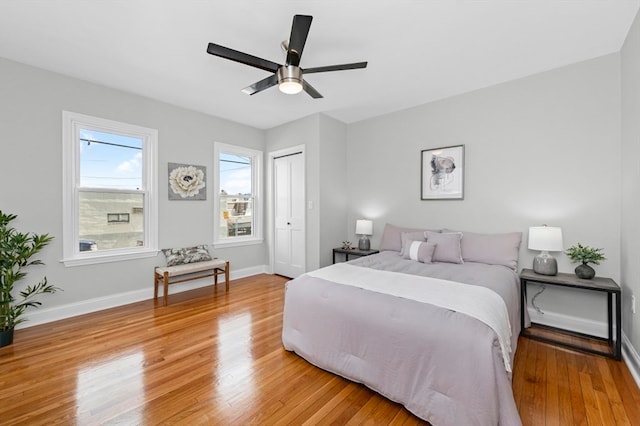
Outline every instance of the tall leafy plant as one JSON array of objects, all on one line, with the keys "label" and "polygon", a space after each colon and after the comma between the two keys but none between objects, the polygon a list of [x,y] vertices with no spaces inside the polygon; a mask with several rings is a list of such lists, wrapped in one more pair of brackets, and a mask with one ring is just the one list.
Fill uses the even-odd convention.
[{"label": "tall leafy plant", "polygon": [[48,284],[46,276],[37,284],[28,286],[20,293],[20,299],[13,297],[14,285],[26,276],[25,268],[34,265],[42,265],[43,261],[31,258],[52,241],[53,237],[48,234],[21,233],[11,226],[11,222],[16,219],[17,215],[7,214],[0,211],[0,331],[7,331],[12,329],[18,324],[25,320],[22,316],[27,308],[40,306],[42,304],[34,298],[42,293],[53,293],[60,289],[52,285]]}]

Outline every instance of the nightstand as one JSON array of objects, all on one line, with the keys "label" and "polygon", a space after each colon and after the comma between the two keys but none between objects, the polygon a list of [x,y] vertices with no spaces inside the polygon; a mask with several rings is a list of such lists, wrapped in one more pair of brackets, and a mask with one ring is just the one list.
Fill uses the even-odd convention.
[{"label": "nightstand", "polygon": [[360,250],[356,248],[349,249],[337,248],[333,248],[333,263],[336,264],[336,253],[340,253],[345,255],[345,261],[349,261],[349,256],[355,256],[359,257],[364,256],[368,256],[374,254],[379,253],[379,250]]},{"label": "nightstand", "polygon": [[[548,276],[536,274],[532,269],[525,269],[520,273],[521,291],[521,336],[578,350],[619,360],[621,359],[621,289],[615,281],[609,278],[598,277],[588,280],[578,278],[575,274],[559,273],[555,276]],[[549,326],[532,323],[536,328],[549,329],[560,332],[569,336],[574,336],[580,339],[566,339],[562,340],[539,334],[534,334],[533,330],[524,328],[525,318],[524,314],[527,307],[527,286],[529,282],[552,286],[559,286],[607,293],[607,307],[608,339]],[[589,340],[605,342],[609,345],[609,351],[595,349],[589,345]],[[613,320],[614,313],[614,295],[615,297],[615,325]],[[615,326],[615,341],[614,338],[614,324]],[[584,341],[584,344],[577,344]]]}]

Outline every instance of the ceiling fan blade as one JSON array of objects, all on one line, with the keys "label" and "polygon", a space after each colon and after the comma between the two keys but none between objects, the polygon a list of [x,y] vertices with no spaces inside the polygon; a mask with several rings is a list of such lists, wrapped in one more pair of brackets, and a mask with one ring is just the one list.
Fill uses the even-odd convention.
[{"label": "ceiling fan blade", "polygon": [[303,87],[304,91],[308,93],[313,99],[323,98],[323,96],[312,86],[307,82],[303,80]]},{"label": "ceiling fan blade", "polygon": [[276,72],[280,65],[271,61],[241,52],[222,46],[212,43],[208,44],[207,52],[210,54],[247,65],[267,71]]},{"label": "ceiling fan blade", "polygon": [[335,65],[303,69],[303,74],[317,73],[343,70],[358,69],[367,68],[367,61],[363,62],[353,63],[347,64]]},{"label": "ceiling fan blade", "polygon": [[266,78],[257,82],[252,85],[242,89],[242,93],[243,92],[249,95],[253,95],[278,84],[278,79],[276,73]]},{"label": "ceiling fan blade", "polygon": [[312,20],[312,16],[304,15],[295,15],[293,19],[292,27],[288,45],[288,48],[286,61],[286,65],[290,65],[299,66],[300,61]]}]

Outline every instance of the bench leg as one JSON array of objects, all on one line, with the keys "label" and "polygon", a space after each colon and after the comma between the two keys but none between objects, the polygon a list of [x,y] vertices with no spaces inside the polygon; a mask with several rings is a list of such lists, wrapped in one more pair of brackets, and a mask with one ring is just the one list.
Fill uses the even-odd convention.
[{"label": "bench leg", "polygon": [[230,291],[229,290],[229,261],[227,261],[225,267],[225,280],[226,292]]},{"label": "bench leg", "polygon": [[157,300],[158,292],[159,276],[157,272],[155,270],[154,273],[154,300]]},{"label": "bench leg", "polygon": [[168,272],[164,272],[164,292],[163,305],[167,307],[168,297],[169,275],[169,273]]}]

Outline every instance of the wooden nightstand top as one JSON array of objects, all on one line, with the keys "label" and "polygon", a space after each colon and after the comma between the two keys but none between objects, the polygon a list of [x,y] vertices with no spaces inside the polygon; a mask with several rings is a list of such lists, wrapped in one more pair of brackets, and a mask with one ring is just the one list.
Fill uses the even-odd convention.
[{"label": "wooden nightstand top", "polygon": [[350,249],[346,249],[339,247],[341,248],[333,248],[333,263],[336,264],[336,253],[340,253],[345,255],[345,260],[348,261],[350,256],[355,256],[359,257],[372,255],[380,252],[374,249],[370,250],[362,250],[355,248]]},{"label": "wooden nightstand top", "polygon": [[361,256],[366,256],[378,253],[380,251],[378,250],[361,250],[356,248],[348,249],[338,248],[334,248],[333,251],[337,253],[352,254],[352,255]]},{"label": "wooden nightstand top", "polygon": [[571,273],[559,273],[554,276],[541,275],[536,273],[531,269],[523,269],[520,275],[521,280],[544,283],[554,285],[579,288],[591,290],[619,293],[621,291],[620,287],[615,281],[610,278],[598,277],[597,276],[592,279],[582,279]]}]

